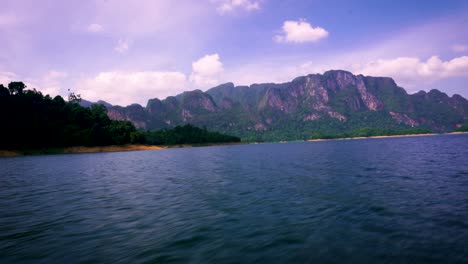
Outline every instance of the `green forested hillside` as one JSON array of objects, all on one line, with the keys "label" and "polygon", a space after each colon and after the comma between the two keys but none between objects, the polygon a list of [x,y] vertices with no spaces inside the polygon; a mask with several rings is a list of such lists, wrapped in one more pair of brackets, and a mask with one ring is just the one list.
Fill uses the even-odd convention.
[{"label": "green forested hillside", "polygon": [[178,127],[171,130],[155,131],[138,131],[130,121],[111,120],[107,115],[105,106],[98,104],[94,104],[89,107],[83,107],[78,104],[80,97],[70,93],[69,103],[59,96],[52,98],[48,95],[44,96],[37,90],[27,90],[23,82],[12,82],[6,87],[0,84],[0,121],[2,125],[0,132],[0,149],[21,150],[27,149],[56,148],[74,146],[95,146],[133,144],[173,144],[196,143],[227,142],[238,142],[239,138],[229,136],[211,132],[191,126]]},{"label": "green forested hillside", "polygon": [[147,106],[133,105],[126,107],[112,106],[108,108],[108,114],[112,117],[118,119],[122,117],[145,129],[153,129],[170,128],[188,123],[211,130],[238,136],[247,141],[263,141],[302,140],[320,137],[330,138],[348,136],[377,135],[430,132],[451,132],[468,122],[468,101],[460,95],[449,96],[437,90],[419,92],[415,94],[409,94],[395,83],[393,79],[386,77],[375,77],[356,75],[345,71],[333,70],[320,74],[312,74],[295,78],[290,82],[278,84],[273,83],[255,84],[248,86],[236,86],[232,83],[223,84],[203,92],[199,90],[187,92],[161,100],[155,98],[148,101]]},{"label": "green forested hillside", "polygon": [[80,99],[71,94],[70,98],[73,102],[66,102],[60,95],[52,98],[48,95],[44,96],[36,90],[25,90],[25,85],[21,82],[13,82],[8,85],[8,89],[0,84],[0,118],[2,125],[0,140],[0,149],[20,149],[77,146],[77,145],[90,146],[137,143],[139,133],[131,122],[112,120],[108,118],[104,105],[94,105],[89,108],[82,107],[76,102]]},{"label": "green forested hillside", "polygon": [[145,143],[153,145],[164,145],[187,144],[193,144],[216,143],[241,142],[239,137],[226,135],[216,132],[211,132],[204,129],[198,128],[188,124],[183,126],[177,126],[172,129],[166,129],[154,131],[149,131],[145,133]]}]

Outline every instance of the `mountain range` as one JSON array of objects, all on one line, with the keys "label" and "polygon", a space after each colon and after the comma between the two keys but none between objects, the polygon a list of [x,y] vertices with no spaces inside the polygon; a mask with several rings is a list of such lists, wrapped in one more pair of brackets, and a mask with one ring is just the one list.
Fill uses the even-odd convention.
[{"label": "mountain range", "polygon": [[314,74],[298,77],[289,82],[277,84],[273,83],[254,84],[249,86],[236,86],[232,83],[226,83],[210,89],[205,92],[199,90],[187,91],[175,96],[170,96],[163,100],[150,99],[145,107],[135,104],[124,107],[111,105],[101,101],[107,108],[107,113],[110,119],[131,121],[138,128],[148,130],[167,128],[186,123],[216,131],[241,137],[245,140],[297,140],[308,139],[315,135],[333,135],[365,128],[390,129],[399,129],[420,128],[438,132],[452,131],[468,122],[468,101],[460,95],[449,96],[437,90],[423,91],[410,95],[392,79],[387,77],[373,77],[357,75],[341,70],[332,70],[321,74]]}]

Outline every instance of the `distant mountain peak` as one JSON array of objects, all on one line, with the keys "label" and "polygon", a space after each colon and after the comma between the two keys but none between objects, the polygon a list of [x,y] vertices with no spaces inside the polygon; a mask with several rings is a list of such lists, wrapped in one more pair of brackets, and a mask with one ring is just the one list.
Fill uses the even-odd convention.
[{"label": "distant mountain peak", "polygon": [[390,78],[355,75],[348,71],[340,70],[331,70],[321,74],[312,74],[298,77],[287,83],[263,83],[246,86],[236,86],[232,83],[223,83],[204,92],[200,90],[187,91],[175,96],[170,96],[163,100],[151,99],[145,108],[125,107],[110,107],[109,112],[112,118],[129,120],[139,127],[147,129],[158,129],[188,123],[198,126],[243,137],[256,137],[271,138],[279,136],[286,139],[298,139],[310,137],[311,133],[331,133],[367,127],[380,128],[396,128],[413,127],[430,128],[436,131],[449,131],[461,124],[468,123],[468,100],[458,95],[450,97],[435,89],[427,93],[423,91],[410,95]]}]

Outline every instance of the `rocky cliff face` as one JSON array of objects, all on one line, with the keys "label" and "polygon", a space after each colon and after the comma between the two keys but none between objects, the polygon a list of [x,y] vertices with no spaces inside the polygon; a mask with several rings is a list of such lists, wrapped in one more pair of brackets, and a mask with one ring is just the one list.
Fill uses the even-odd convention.
[{"label": "rocky cliff face", "polygon": [[279,84],[269,83],[235,87],[231,82],[213,88],[205,92],[198,90],[183,93],[163,100],[150,99],[146,107],[135,105],[126,107],[108,106],[108,113],[111,118],[121,120],[130,120],[138,127],[146,129],[159,129],[185,123],[191,123],[197,126],[205,126],[210,129],[241,136],[249,136],[263,134],[283,135],[290,139],[299,134],[304,136],[325,129],[347,130],[365,127],[388,128],[421,127],[430,128],[436,131],[449,131],[468,122],[468,101],[459,95],[449,96],[436,90],[409,95],[390,78],[355,75],[349,72],[337,70],[319,74],[313,74],[296,78],[290,82]]},{"label": "rocky cliff face", "polygon": [[114,106],[107,105],[107,115],[112,119],[116,120],[120,120],[131,121],[135,126],[139,128],[146,129],[147,127],[147,110],[140,105],[136,104],[131,105],[126,107]]}]

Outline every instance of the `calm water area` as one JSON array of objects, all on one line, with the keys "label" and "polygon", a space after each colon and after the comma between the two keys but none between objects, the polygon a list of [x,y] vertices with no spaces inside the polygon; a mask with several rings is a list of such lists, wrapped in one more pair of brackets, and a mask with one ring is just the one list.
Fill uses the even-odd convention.
[{"label": "calm water area", "polygon": [[468,263],[468,134],[372,139],[205,147],[111,153],[35,156],[0,158],[0,263]]}]

